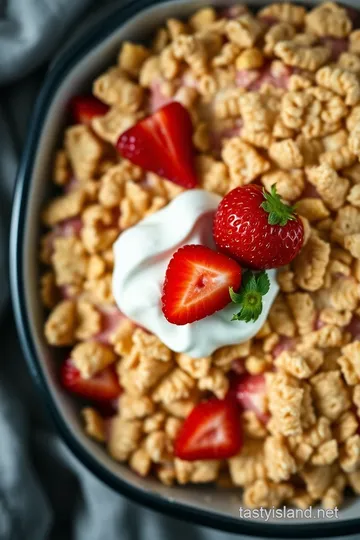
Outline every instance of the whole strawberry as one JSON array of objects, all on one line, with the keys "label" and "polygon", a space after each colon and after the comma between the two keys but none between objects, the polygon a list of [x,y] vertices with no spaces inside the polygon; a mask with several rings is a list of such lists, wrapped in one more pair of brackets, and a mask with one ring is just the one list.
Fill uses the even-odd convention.
[{"label": "whole strawberry", "polygon": [[276,268],[290,263],[300,251],[304,241],[304,229],[302,221],[296,214],[293,208],[283,203],[276,191],[276,187],[272,186],[270,193],[258,186],[250,184],[235,189],[228,193],[220,203],[215,215],[213,232],[215,241],[219,250],[235,258],[244,266],[255,270]]}]

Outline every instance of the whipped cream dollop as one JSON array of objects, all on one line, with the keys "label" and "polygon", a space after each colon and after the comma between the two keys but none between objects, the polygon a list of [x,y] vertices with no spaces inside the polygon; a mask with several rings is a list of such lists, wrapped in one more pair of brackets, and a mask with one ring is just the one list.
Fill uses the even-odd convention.
[{"label": "whipped cream dollop", "polygon": [[213,218],[221,197],[203,190],[197,189],[182,193],[164,208],[144,219],[134,226],[121,233],[114,246],[115,263],[113,277],[113,294],[119,308],[127,317],[154,334],[173,351],[185,353],[195,358],[209,355],[222,346],[241,343],[253,337],[260,329],[266,320],[270,308],[278,292],[275,270],[269,271],[270,290],[263,298],[263,311],[256,322],[231,321],[232,315],[237,311],[237,306],[231,303],[224,309],[196,322],[182,326],[169,323],[163,315],[161,303],[162,288],[168,264],[174,253],[181,247],[188,244],[200,244],[215,249],[212,231]]}]

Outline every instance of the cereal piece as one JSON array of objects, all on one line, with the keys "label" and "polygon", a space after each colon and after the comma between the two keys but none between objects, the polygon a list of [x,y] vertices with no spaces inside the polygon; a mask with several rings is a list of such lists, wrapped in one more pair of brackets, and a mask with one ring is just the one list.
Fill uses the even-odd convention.
[{"label": "cereal piece", "polygon": [[155,408],[154,404],[151,399],[147,396],[141,396],[135,397],[125,393],[120,396],[119,401],[119,413],[122,418],[126,420],[141,419],[152,414],[153,414]]},{"label": "cereal piece", "polygon": [[123,387],[128,393],[134,396],[139,396],[147,393],[171,368],[171,362],[163,362],[146,356],[146,351],[140,351],[134,346],[128,355],[125,355],[117,367],[120,380]]},{"label": "cereal piece", "polygon": [[[163,80],[162,79],[161,61],[159,56],[150,56],[143,64],[140,70],[139,77],[139,82],[142,87],[146,88],[150,88],[155,82]],[[169,51],[169,47],[162,47],[159,53],[165,50]],[[164,35],[167,37],[167,34]]]},{"label": "cereal piece", "polygon": [[120,164],[110,167],[100,179],[100,189],[98,197],[100,204],[106,208],[112,208],[119,205],[124,195],[125,183],[131,180],[134,181],[140,180],[143,174],[142,170],[139,167],[135,166],[128,161],[123,160]]},{"label": "cereal piece", "polygon": [[343,146],[342,148],[328,151],[324,153],[320,156],[320,163],[325,164],[337,171],[353,165],[356,159],[355,154],[350,150],[348,146]]},{"label": "cereal piece", "polygon": [[315,233],[311,233],[310,238],[293,263],[293,268],[295,275],[295,282],[302,288],[308,291],[314,291],[320,289],[323,284],[326,268],[328,264],[330,256],[330,248],[329,244],[320,239]]},{"label": "cereal piece", "polygon": [[273,304],[270,310],[269,319],[271,326],[277,333],[287,337],[294,337],[295,333],[295,324],[292,318],[291,313],[284,299],[283,295],[278,295]]},{"label": "cereal piece", "polygon": [[188,398],[190,395],[190,391],[195,387],[195,380],[190,377],[189,375],[179,368],[175,368],[165,377],[155,389],[152,395],[154,402],[161,402],[167,404],[179,400]]},{"label": "cereal piece", "polygon": [[327,509],[331,509],[338,508],[342,504],[343,500],[343,491],[346,484],[346,479],[344,474],[338,474],[335,478],[332,486],[327,490],[323,496],[322,500],[322,504],[323,508]]},{"label": "cereal piece", "polygon": [[219,472],[220,461],[216,460],[207,460],[187,461],[175,458],[174,462],[175,468],[176,478],[179,484],[185,484],[190,482],[195,483],[207,483],[216,480]]},{"label": "cereal piece", "polygon": [[331,90],[337,94],[345,98],[345,104],[349,106],[355,106],[360,100],[360,82],[356,74],[341,68],[326,66],[320,69],[316,74],[316,81],[318,85]]},{"label": "cereal piece", "polygon": [[320,416],[316,421],[314,425],[303,434],[302,438],[302,442],[309,445],[315,449],[321,446],[325,442],[332,440],[332,434],[330,426],[330,422],[328,418]]},{"label": "cereal piece", "polygon": [[138,420],[127,421],[118,416],[117,416],[111,420],[108,438],[108,451],[113,458],[118,461],[126,461],[137,448],[142,435],[142,422]]},{"label": "cereal piece", "polygon": [[349,142],[349,148],[350,150],[356,157],[360,158],[360,128],[358,124],[352,131],[350,134],[348,144]]},{"label": "cereal piece", "polygon": [[311,383],[316,407],[320,414],[321,414],[333,421],[340,417],[342,413],[350,407],[350,402],[347,390],[341,378],[341,372],[336,370],[318,374],[311,378]]},{"label": "cereal piece", "polygon": [[289,138],[294,137],[294,131],[285,125],[280,116],[278,116],[274,123],[273,128],[272,134],[274,138],[281,139],[285,139]]},{"label": "cereal piece", "polygon": [[84,282],[84,288],[88,293],[89,298],[95,303],[102,305],[108,305],[106,304],[114,305],[114,298],[112,292],[112,273],[108,273],[103,276],[97,279],[89,279]]},{"label": "cereal piece", "polygon": [[331,2],[326,2],[313,9],[305,15],[306,28],[309,32],[321,37],[328,36],[339,38],[347,37],[350,33],[352,29],[352,24],[350,19],[346,10],[335,3]]},{"label": "cereal piece", "polygon": [[339,210],[335,219],[333,223],[331,234],[331,239],[343,245],[346,236],[360,232],[360,210],[350,205],[348,205],[343,207]]},{"label": "cereal piece", "polygon": [[264,39],[265,39],[264,53],[268,56],[272,56],[277,43],[280,42],[292,39],[294,36],[296,31],[293,25],[286,22],[281,22],[271,26],[265,35]]},{"label": "cereal piece", "polygon": [[232,481],[236,486],[243,486],[250,485],[257,480],[266,477],[266,470],[264,458],[263,441],[251,440],[246,440],[239,454],[233,457],[228,460],[229,468]]},{"label": "cereal piece", "polygon": [[75,334],[76,339],[81,340],[86,340],[92,337],[96,334],[101,331],[101,315],[94,305],[89,302],[85,300],[79,300],[76,305],[77,315],[77,323],[76,327]]},{"label": "cereal piece", "polygon": [[306,379],[313,375],[319,368],[323,362],[323,354],[320,350],[312,349],[314,350],[304,351],[301,353],[287,351],[283,351],[280,355],[278,355],[274,363],[279,368],[285,371],[292,376],[302,379]]},{"label": "cereal piece", "polygon": [[166,416],[164,412],[163,411],[159,411],[144,419],[143,428],[144,433],[150,433],[154,431],[158,431],[163,429],[165,421]]},{"label": "cereal piece", "polygon": [[[105,103],[111,106],[115,106],[124,113],[135,113],[141,106],[143,99],[143,88],[130,80],[129,78],[125,76],[123,71],[115,67],[116,68],[111,68],[97,79],[93,82],[93,94]],[[128,47],[129,46],[125,45],[125,52]]]},{"label": "cereal piece", "polygon": [[153,463],[160,463],[168,460],[170,456],[169,455],[169,441],[164,431],[159,430],[157,431],[153,431],[147,435],[143,442],[146,451],[151,459]]},{"label": "cereal piece", "polygon": [[214,106],[215,116],[220,119],[237,118],[241,115],[241,100],[244,95],[244,89],[240,88],[228,88],[221,91],[216,95]]},{"label": "cereal piece", "polygon": [[46,322],[44,331],[46,339],[50,345],[57,346],[64,346],[71,345],[74,340],[74,334],[76,322],[76,310],[75,303],[70,300],[65,300],[56,305],[56,306],[50,314]]},{"label": "cereal piece", "polygon": [[339,357],[337,361],[340,367],[343,374],[345,380],[348,385],[355,385],[360,384],[360,341],[355,341],[347,345],[342,348],[342,356]]},{"label": "cereal piece", "polygon": [[196,149],[201,152],[205,152],[209,150],[210,146],[210,138],[209,133],[208,126],[205,122],[201,122],[196,125],[193,135],[193,143]]},{"label": "cereal piece", "polygon": [[211,365],[211,357],[193,358],[188,355],[184,353],[178,353],[175,358],[178,365],[186,372],[195,379],[200,379],[207,376]]},{"label": "cereal piece", "polygon": [[139,476],[145,477],[149,474],[151,466],[151,459],[147,452],[145,448],[137,448],[132,454],[129,460],[129,464],[130,468],[136,472]]},{"label": "cereal piece", "polygon": [[104,259],[100,256],[95,254],[96,255],[92,255],[89,259],[87,271],[87,278],[90,279],[95,279],[100,277],[103,276],[106,270],[106,263]]},{"label": "cereal piece", "polygon": [[295,5],[296,4],[285,2],[280,2],[276,3],[273,3],[263,8],[257,13],[260,18],[265,18],[273,19],[291,24],[295,26],[303,26],[305,19],[306,11],[304,7]]},{"label": "cereal piece", "polygon": [[171,463],[165,463],[157,466],[156,471],[155,471],[157,476],[162,483],[167,486],[170,486],[174,484],[176,478],[175,475],[175,468],[173,464]]},{"label": "cereal piece", "polygon": [[114,106],[109,109],[108,113],[100,117],[94,117],[91,122],[91,126],[94,131],[101,139],[114,145],[116,144],[120,135],[139,121],[142,117],[142,113],[125,113],[116,107]]},{"label": "cereal piece", "polygon": [[151,195],[150,192],[134,182],[127,182],[125,186],[125,192],[124,197],[120,204],[120,217],[119,224],[122,229],[125,229],[132,226],[146,216],[150,206]]},{"label": "cereal piece", "polygon": [[360,52],[360,30],[356,30],[352,31],[349,37],[349,51],[352,53],[359,54]]},{"label": "cereal piece", "polygon": [[332,484],[336,473],[337,467],[333,464],[331,465],[325,465],[320,467],[312,465],[307,465],[300,473],[300,475],[306,484],[306,488],[309,494],[313,499],[317,499],[321,498]]},{"label": "cereal piece", "polygon": [[309,495],[305,489],[295,489],[295,494],[291,497],[290,498],[288,502],[293,506],[300,509],[305,510],[310,506],[311,506],[313,502],[313,498]]},{"label": "cereal piece", "polygon": [[65,146],[75,175],[78,180],[87,180],[95,176],[100,163],[100,161],[104,154],[104,147],[100,140],[98,139],[86,125],[77,125],[67,128],[65,135]]},{"label": "cereal piece", "polygon": [[223,45],[219,54],[212,59],[212,65],[215,67],[227,67],[234,63],[237,57],[239,56],[241,50],[240,46],[239,48],[235,43],[229,42]]},{"label": "cereal piece", "polygon": [[360,290],[357,282],[354,278],[350,277],[342,278],[337,279],[331,288],[330,293],[330,302],[332,306],[336,309],[340,311],[344,310],[348,310],[352,311],[356,308],[358,303]]},{"label": "cereal piece", "polygon": [[359,469],[360,465],[360,434],[355,434],[348,438],[343,445],[340,450],[340,456],[339,460],[340,466],[345,473],[350,473],[354,472]]},{"label": "cereal piece", "polygon": [[309,47],[300,45],[294,41],[279,41],[274,48],[274,54],[282,60],[287,65],[314,72],[326,63],[330,56],[330,50],[325,46],[317,46]]},{"label": "cereal piece", "polygon": [[200,390],[207,390],[213,393],[217,398],[222,399],[224,398],[228,390],[229,386],[229,381],[227,377],[221,369],[213,367],[209,370],[208,374],[200,378],[198,382],[198,386]]},{"label": "cereal piece", "polygon": [[[305,186],[304,178],[304,174],[302,170],[297,169],[288,171],[278,170],[274,170],[261,176],[261,182],[269,192],[272,185],[276,184],[277,193],[286,201],[293,201],[299,198]],[[282,155],[281,161],[287,161],[286,156]],[[278,157],[282,154],[277,152]]]},{"label": "cereal piece", "polygon": [[259,479],[245,489],[243,495],[243,501],[245,506],[249,508],[272,508],[280,506],[283,501],[290,498],[293,494],[294,490],[290,483],[273,483],[263,479]]},{"label": "cereal piece", "polygon": [[165,423],[164,430],[168,438],[172,440],[176,439],[181,428],[183,424],[182,420],[179,419],[175,417],[169,417],[167,418]]},{"label": "cereal piece", "polygon": [[339,209],[344,203],[349,190],[350,184],[348,180],[339,176],[336,172],[330,165],[324,163],[318,167],[308,168],[306,171],[309,182],[314,185],[328,207],[333,210]]},{"label": "cereal piece", "polygon": [[292,169],[302,167],[303,163],[303,157],[295,141],[291,139],[287,139],[272,143],[269,149],[269,155],[274,162],[281,168],[286,169]]},{"label": "cereal piece", "polygon": [[[311,390],[311,386],[307,383],[303,381],[302,388],[304,392],[301,406],[301,410],[300,415],[302,428],[307,429],[314,425],[316,421],[316,416],[313,401]],[[316,361],[315,359],[311,361],[312,366],[316,365]],[[320,359],[319,355],[317,361]]]},{"label": "cereal piece", "polygon": [[333,325],[342,327],[347,326],[350,322],[352,315],[351,311],[347,310],[340,312],[330,307],[329,308],[325,308],[321,311],[319,316],[319,320],[327,325]]},{"label": "cereal piece", "polygon": [[344,244],[345,248],[349,251],[354,258],[359,259],[360,259],[360,234],[358,233],[351,235],[347,235],[344,239]]},{"label": "cereal piece", "polygon": [[56,281],[57,285],[77,285],[81,283],[85,277],[87,272],[88,257],[82,244],[76,237],[59,237],[54,240],[54,251],[52,257],[52,261],[56,277]]},{"label": "cereal piece", "polygon": [[264,58],[261,50],[255,47],[250,48],[246,49],[237,57],[236,62],[236,69],[240,70],[244,69],[247,70],[257,69],[263,66]]},{"label": "cereal piece", "polygon": [[153,359],[164,362],[169,362],[172,357],[172,352],[166,345],[161,342],[157,336],[150,334],[139,328],[137,328],[133,334],[133,341],[135,348],[148,358]]},{"label": "cereal piece", "polygon": [[251,374],[256,375],[264,372],[268,369],[269,365],[269,363],[266,358],[260,357],[253,355],[251,355],[246,358],[245,363],[245,370]]},{"label": "cereal piece", "polygon": [[283,373],[266,373],[266,380],[268,391],[268,404],[270,412],[272,415],[277,432],[281,433],[286,436],[295,435],[301,433],[302,429],[301,422],[301,406],[304,394],[304,390],[300,387],[296,379]]},{"label": "cereal piece", "polygon": [[183,34],[187,34],[187,25],[180,20],[175,18],[171,18],[166,21],[166,23],[171,39],[174,40],[179,36]]},{"label": "cereal piece", "polygon": [[231,20],[226,23],[225,30],[227,36],[229,40],[237,45],[242,48],[246,48],[253,47],[255,43],[260,35],[262,31],[262,27],[261,23],[250,14],[240,16],[238,19]]},{"label": "cereal piece", "polygon": [[270,436],[265,439],[264,448],[265,464],[268,477],[275,482],[279,483],[279,482],[287,480],[296,472],[297,467],[294,459],[291,455],[286,445],[286,441],[283,437],[275,436]]},{"label": "cereal piece", "polygon": [[259,419],[255,412],[250,410],[242,411],[241,419],[242,417],[242,423],[244,432],[247,438],[254,439],[261,439],[265,438],[267,434],[267,430],[263,423]]},{"label": "cereal piece", "polygon": [[56,185],[63,186],[67,184],[70,180],[71,176],[71,169],[69,161],[67,152],[64,150],[58,150],[55,156],[53,170],[53,180]]},{"label": "cereal piece", "polygon": [[345,70],[353,72],[359,75],[360,71],[360,57],[356,54],[349,52],[343,52],[340,56],[338,63],[339,67]]},{"label": "cereal piece", "polygon": [[197,76],[204,75],[207,71],[207,61],[208,61],[206,48],[203,42],[196,36],[179,35],[173,42],[172,49],[175,59],[185,61],[191,68],[193,73]]},{"label": "cereal piece", "polygon": [[256,177],[265,172],[270,168],[270,163],[265,159],[250,145],[242,141],[240,137],[234,137],[225,142],[222,153],[222,157],[225,163],[229,168],[231,182],[230,189],[252,182]]},{"label": "cereal piece", "polygon": [[344,442],[357,432],[359,425],[359,421],[353,411],[347,411],[342,414],[333,427],[333,432],[336,439],[340,443]]},{"label": "cereal piece", "polygon": [[350,191],[347,197],[347,201],[352,205],[357,207],[360,208],[360,185],[354,185],[350,190]]},{"label": "cereal piece", "polygon": [[330,215],[329,211],[326,207],[321,199],[309,198],[305,198],[300,200],[296,203],[296,212],[310,221],[316,221],[324,219]]},{"label": "cereal piece", "polygon": [[115,362],[116,357],[111,348],[99,342],[91,341],[78,343],[71,351],[71,358],[75,366],[79,371],[81,375],[84,379],[88,379],[97,373],[101,371],[111,364]]},{"label": "cereal piece", "polygon": [[213,355],[212,360],[213,364],[218,367],[226,371],[230,370],[232,363],[236,360],[240,358],[244,358],[250,354],[251,341],[249,340],[240,344],[227,346],[217,349]]},{"label": "cereal piece", "polygon": [[347,474],[347,479],[352,489],[356,494],[360,494],[360,470],[358,470]]},{"label": "cereal piece", "polygon": [[277,281],[281,291],[283,292],[290,293],[295,292],[296,288],[296,286],[294,282],[294,274],[292,271],[288,270],[282,270],[277,273]]},{"label": "cereal piece", "polygon": [[318,447],[314,453],[311,458],[311,464],[313,465],[320,466],[329,465],[333,463],[337,459],[339,454],[338,449],[337,440],[333,439],[325,442]]},{"label": "cereal piece", "polygon": [[195,32],[207,29],[209,25],[215,22],[217,17],[215,9],[211,7],[207,7],[200,9],[193,14],[189,20],[189,25]]},{"label": "cereal piece", "polygon": [[106,438],[105,429],[105,424],[103,419],[99,413],[94,409],[90,407],[85,407],[87,408],[82,409],[81,413],[83,417],[85,426],[85,432],[92,438],[100,442],[105,442]]},{"label": "cereal piece", "polygon": [[192,390],[190,397],[191,398],[174,401],[170,403],[162,404],[162,406],[166,411],[168,413],[178,418],[184,419],[187,418],[191,411],[198,402],[198,394]]},{"label": "cereal piece", "polygon": [[44,306],[51,309],[56,305],[59,299],[59,292],[56,286],[55,274],[51,270],[42,275],[40,279],[40,295]]},{"label": "cereal piece", "polygon": [[227,167],[223,162],[215,160],[213,157],[206,155],[199,155],[196,159],[196,165],[199,181],[199,185],[202,189],[223,195],[229,190],[229,179]]},{"label": "cereal piece", "polygon": [[142,45],[129,42],[125,41],[122,45],[118,59],[119,69],[127,73],[131,76],[136,77],[139,75],[141,68],[144,62],[149,56],[150,52],[147,48]]},{"label": "cereal piece", "polygon": [[299,334],[304,335],[310,332],[314,329],[315,320],[316,316],[316,311],[314,301],[308,293],[296,293],[287,295],[287,301],[298,328]]}]

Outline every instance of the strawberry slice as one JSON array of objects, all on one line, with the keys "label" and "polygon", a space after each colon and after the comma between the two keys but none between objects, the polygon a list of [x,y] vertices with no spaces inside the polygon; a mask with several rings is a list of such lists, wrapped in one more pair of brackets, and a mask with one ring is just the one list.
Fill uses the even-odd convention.
[{"label": "strawberry slice", "polygon": [[151,171],[173,182],[186,188],[195,188],[197,183],[194,161],[194,151],[192,141],[193,128],[190,116],[186,108],[178,102],[172,102],[158,110],[152,115],[142,120],[119,136],[117,144],[117,149],[122,156],[147,171]]},{"label": "strawberry slice", "polygon": [[75,123],[90,125],[91,121],[94,117],[102,116],[106,114],[109,110],[109,106],[103,103],[96,98],[92,96],[83,95],[79,95],[72,98],[70,102],[70,108],[73,119]]},{"label": "strawberry slice", "polygon": [[224,459],[232,457],[238,453],[242,445],[242,432],[240,418],[239,409],[235,401],[230,399],[219,400],[214,399],[197,404],[185,421],[175,442],[174,449],[175,456],[188,461],[203,459]]},{"label": "strawberry slice", "polygon": [[231,388],[229,392],[230,395],[235,397],[238,403],[239,403],[243,410],[249,410],[254,411],[258,418],[265,424],[269,419],[269,416],[266,410],[266,387],[265,378],[263,374],[257,375],[245,374],[237,377],[232,381]]},{"label": "strawberry slice", "polygon": [[69,391],[85,398],[86,398],[102,402],[116,399],[120,395],[121,391],[117,376],[113,367],[108,367],[90,379],[84,379],[78,370],[74,365],[71,359],[69,358],[64,361],[61,367],[60,379],[63,386]]},{"label": "strawberry slice", "polygon": [[187,245],[180,248],[173,256],[168,266],[163,287],[162,304],[163,313],[169,322],[178,325],[184,325],[204,318],[222,309],[230,303],[229,287],[233,287],[236,291],[240,286],[241,280],[241,268],[236,262],[225,255],[216,252],[207,247],[200,245]]}]

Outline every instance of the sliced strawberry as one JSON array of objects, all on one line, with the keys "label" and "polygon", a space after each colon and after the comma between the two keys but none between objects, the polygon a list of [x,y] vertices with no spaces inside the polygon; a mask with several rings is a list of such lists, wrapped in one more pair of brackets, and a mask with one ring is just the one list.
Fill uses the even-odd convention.
[{"label": "sliced strawberry", "polygon": [[186,245],[179,249],[173,256],[167,268],[163,289],[162,304],[163,313],[169,322],[178,325],[182,325],[202,319],[222,309],[230,303],[229,286],[236,290],[240,287],[241,279],[241,268],[237,263],[225,255],[216,252],[207,247],[200,245]]},{"label": "sliced strawberry", "polygon": [[239,409],[235,401],[230,399],[221,400],[214,399],[197,404],[185,421],[175,442],[174,449],[175,456],[188,461],[203,459],[226,459],[238,453],[242,445],[242,433]]},{"label": "sliced strawberry", "polygon": [[118,139],[117,146],[119,153],[133,163],[141,167],[147,171],[151,171],[186,188],[194,188],[197,184],[194,162],[194,150],[192,142],[193,127],[189,113],[185,107],[177,102],[171,102],[123,133]]},{"label": "sliced strawberry", "polygon": [[69,391],[85,398],[86,398],[101,402],[115,399],[120,395],[121,391],[117,376],[113,367],[108,367],[90,379],[84,379],[78,370],[74,365],[71,359],[69,358],[64,361],[61,367],[61,372],[60,376],[62,385]]},{"label": "sliced strawberry", "polygon": [[265,378],[263,374],[257,375],[246,374],[235,378],[232,382],[229,393],[236,398],[237,401],[241,406],[243,410],[249,410],[254,411],[258,418],[265,424],[269,418],[266,407],[266,387]]},{"label": "sliced strawberry", "polygon": [[283,336],[281,336],[278,343],[275,346],[272,351],[272,354],[274,358],[275,358],[281,354],[282,352],[294,349],[296,345],[296,343],[295,339],[290,338]]},{"label": "sliced strawberry", "polygon": [[72,98],[70,102],[70,108],[73,119],[75,123],[79,123],[83,124],[90,125],[91,121],[94,117],[102,116],[106,114],[109,110],[109,106],[103,103],[93,96],[85,95],[80,95]]}]

